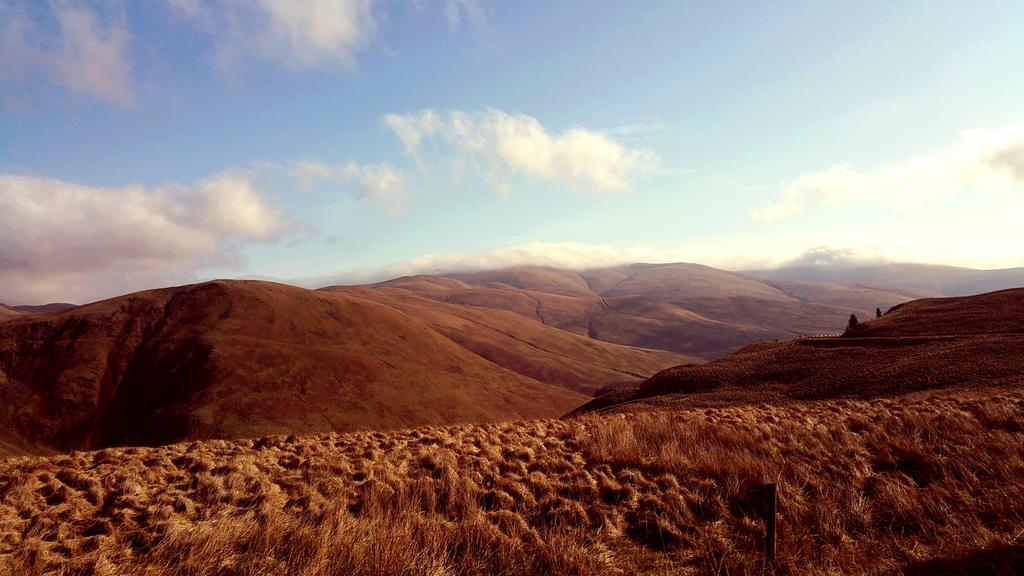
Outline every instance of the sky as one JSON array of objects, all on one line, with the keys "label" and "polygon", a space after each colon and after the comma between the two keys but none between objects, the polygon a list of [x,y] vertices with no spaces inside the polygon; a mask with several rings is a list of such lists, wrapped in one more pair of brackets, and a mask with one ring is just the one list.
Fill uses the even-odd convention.
[{"label": "sky", "polygon": [[937,263],[986,268],[1024,266],[1024,2],[913,2],[648,2],[433,0],[176,0],[87,2],[0,0],[0,302],[16,304],[64,301],[79,303],[142,289],[224,277],[267,277],[308,285],[375,281],[399,275],[530,265],[588,268],[632,262],[689,261],[736,270],[804,263],[827,265],[889,261]]}]

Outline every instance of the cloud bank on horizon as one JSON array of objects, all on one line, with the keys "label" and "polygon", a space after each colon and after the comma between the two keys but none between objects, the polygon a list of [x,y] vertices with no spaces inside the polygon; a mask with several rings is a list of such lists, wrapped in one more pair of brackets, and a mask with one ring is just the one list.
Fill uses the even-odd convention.
[{"label": "cloud bank on horizon", "polygon": [[519,267],[546,267],[571,270],[599,269],[639,263],[649,264],[682,263],[714,264],[718,267],[736,271],[783,267],[849,268],[862,265],[883,264],[891,262],[877,247],[865,249],[817,247],[781,258],[745,254],[739,251],[720,247],[702,246],[665,250],[641,246],[623,247],[565,242],[530,242],[477,253],[447,254],[440,255],[424,254],[408,260],[379,266],[353,269],[344,272],[283,281],[311,288],[318,288],[331,285],[351,285],[375,283],[405,276],[450,274]]},{"label": "cloud bank on horizon", "polygon": [[[1024,57],[1009,17],[984,19],[969,10],[959,18],[944,11],[878,5],[852,14],[784,5],[762,18],[785,18],[759,31],[724,22],[718,7],[681,10],[676,2],[653,3],[642,15],[628,8],[568,2],[560,10],[542,11],[478,0],[252,0],[171,0],[149,3],[0,0],[0,267],[0,302],[86,301],[140,289],[219,277],[262,275],[308,284],[373,282],[403,275],[534,265],[579,269],[643,262],[696,262],[734,270],[790,265],[833,266],[890,261],[940,263],[987,268],[1024,266],[1024,237],[1018,234],[1024,199],[1024,106],[1008,97],[1024,85],[985,63]],[[899,17],[929,22],[936,35],[908,37]],[[588,12],[589,29],[577,27],[580,11]],[[822,48],[809,54],[804,43],[813,41]]]}]

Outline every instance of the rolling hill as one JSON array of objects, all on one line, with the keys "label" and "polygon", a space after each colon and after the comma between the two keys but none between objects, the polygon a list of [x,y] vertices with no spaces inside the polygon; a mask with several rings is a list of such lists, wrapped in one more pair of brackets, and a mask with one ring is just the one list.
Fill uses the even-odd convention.
[{"label": "rolling hill", "polygon": [[22,315],[23,313],[15,309],[2,304],[0,304],[0,322],[3,322],[9,319],[17,317]]},{"label": "rolling hill", "polygon": [[[815,573],[844,574],[1016,574],[1024,567],[1020,530],[1024,503],[1024,288],[969,297],[916,299],[838,336],[755,343],[717,362],[666,369],[641,384],[600,396],[570,418],[434,426],[435,420],[517,418],[516,414],[549,411],[582,398],[582,367],[589,365],[606,380],[629,374],[636,363],[669,359],[670,353],[616,346],[558,329],[520,312],[446,302],[413,293],[481,290],[463,279],[419,277],[379,286],[306,290],[264,282],[217,282],[139,293],[68,310],[17,317],[0,325],[0,430],[21,432],[15,443],[0,435],[0,447],[14,456],[0,459],[0,573],[210,574],[222,572],[228,560],[232,573],[364,574],[378,576],[400,573],[516,574]],[[23,457],[28,439],[67,438],[94,441],[179,438],[258,436],[261,429],[277,435]],[[346,432],[334,424],[359,415],[394,424],[396,414],[426,424],[402,430]],[[773,567],[763,554],[767,520],[766,481],[775,484],[779,526]],[[489,286],[516,303],[525,290],[505,281]],[[52,423],[71,423],[46,437]]]},{"label": "rolling hill", "polygon": [[[716,387],[717,392],[700,398],[759,395],[797,397],[845,394],[879,389],[894,378],[913,390],[916,374],[932,374],[922,384],[955,380],[953,367],[973,347],[990,345],[991,377],[1013,362],[1004,341],[988,334],[976,342],[938,338],[887,344],[855,345],[847,339],[804,339],[772,344],[802,334],[838,333],[852,310],[863,318],[929,292],[921,289],[761,278],[696,264],[635,264],[580,272],[539,267],[522,267],[463,274],[405,277],[369,286],[335,286],[314,291],[261,281],[223,281],[143,292],[83,306],[0,307],[0,444],[5,452],[172,442],[180,439],[247,436],[278,432],[315,432],[558,415],[575,407],[597,392],[619,388],[621,398],[660,395],[678,380],[680,389]],[[882,330],[902,318],[914,317],[923,304],[897,306],[881,320],[863,324],[858,330]],[[739,354],[706,365],[672,369],[637,387],[658,370],[717,358],[746,346]],[[765,386],[743,386],[764,366],[774,366]],[[812,368],[838,359],[852,367],[838,371]],[[912,359],[927,356],[944,364],[941,369]]]},{"label": "rolling hill", "polygon": [[745,272],[751,276],[767,280],[873,286],[917,293],[918,297],[937,296],[963,296],[1024,286],[1024,268],[1017,268],[986,270],[941,265],[898,263],[846,266],[799,266]]},{"label": "rolling hill", "polygon": [[402,291],[446,303],[510,311],[527,318],[597,340],[636,347],[666,350],[703,359],[715,359],[755,341],[791,338],[800,334],[834,333],[841,329],[851,311],[867,318],[877,307],[885,308],[926,294],[915,291],[804,282],[777,282],[694,264],[677,263],[673,264],[636,264],[580,272],[540,267],[522,267],[468,274],[405,277],[377,284],[376,288]]},{"label": "rolling hill", "polygon": [[958,385],[997,385],[1020,382],[1024,366],[1024,289],[1014,289],[967,297],[921,299],[898,306],[881,318],[863,323],[839,337],[801,338],[785,342],[752,344],[722,359],[700,365],[680,366],[664,370],[639,385],[612,391],[579,408],[578,413],[597,411],[627,411],[669,407],[759,403],[801,399],[846,398],[869,398]]},{"label": "rolling hill", "polygon": [[349,294],[375,301],[404,313],[422,322],[461,346],[495,364],[537,380],[590,395],[600,388],[619,383],[640,381],[653,372],[651,366],[667,366],[680,362],[697,362],[698,358],[657,350],[650,350],[608,343],[557,329],[510,311],[441,302],[412,295],[401,290],[385,288],[333,287],[320,290],[337,294]]},{"label": "rolling hill", "polygon": [[33,314],[51,312],[69,309],[75,307],[75,304],[65,303],[51,303],[40,305],[23,305],[9,306],[4,304],[0,304],[0,323],[7,319],[28,314]]},{"label": "rolling hill", "polygon": [[0,326],[0,439],[8,448],[35,451],[131,444],[158,444],[188,439],[349,430],[557,415],[585,401],[595,390],[609,385],[642,380],[656,370],[693,359],[668,352],[632,348],[591,340],[503,311],[457,306],[413,296],[356,288],[315,291],[279,284],[254,281],[218,281],[142,292],[78,307],[39,314],[17,314]]},{"label": "rolling hill", "polygon": [[1024,289],[1008,289],[972,296],[960,297],[920,299],[896,306],[882,317],[870,322],[862,323],[847,332],[849,337],[899,337],[964,335],[1024,335]]},{"label": "rolling hill", "polygon": [[69,309],[75,307],[75,304],[67,303],[56,303],[50,303],[38,305],[19,305],[11,306],[10,308],[17,311],[27,313],[42,313],[51,312]]}]

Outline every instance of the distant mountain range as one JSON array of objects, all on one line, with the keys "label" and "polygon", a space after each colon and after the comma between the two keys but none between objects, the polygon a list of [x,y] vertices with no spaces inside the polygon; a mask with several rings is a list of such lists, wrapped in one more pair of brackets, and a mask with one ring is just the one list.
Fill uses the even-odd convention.
[{"label": "distant mountain range", "polygon": [[923,296],[962,296],[1024,286],[1024,268],[985,270],[948,266],[920,264],[883,264],[866,266],[814,267],[783,268],[746,272],[751,276],[772,281],[823,283],[847,285],[864,285],[917,293]]},{"label": "distant mountain range", "polygon": [[705,359],[717,358],[751,342],[842,331],[851,312],[864,320],[901,302],[924,297],[962,295],[1024,285],[1024,269],[986,271],[930,265],[879,265],[845,269],[801,268],[738,272],[730,272],[696,264],[677,263],[669,264],[637,264],[581,271],[534,267],[524,267],[464,274],[404,277],[374,285],[373,289],[415,295],[447,303],[506,310],[589,338],[631,346],[672,351]]},{"label": "distant mountain range", "polygon": [[135,293],[83,306],[0,307],[0,452],[31,452],[131,444],[157,444],[188,439],[248,436],[556,416],[575,408],[600,391],[634,386],[664,368],[713,360],[752,343],[843,331],[851,311],[863,319],[915,298],[1024,284],[1024,269],[985,271],[933,266],[897,265],[828,270],[806,269],[730,272],[694,264],[635,264],[581,272],[541,267],[525,267],[461,274],[405,277],[368,286],[340,286],[311,290],[261,281],[221,281]]}]

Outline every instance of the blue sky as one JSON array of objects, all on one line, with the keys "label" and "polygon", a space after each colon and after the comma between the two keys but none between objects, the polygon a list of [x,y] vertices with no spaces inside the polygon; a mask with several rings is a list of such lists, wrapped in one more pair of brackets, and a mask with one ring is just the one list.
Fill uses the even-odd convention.
[{"label": "blue sky", "polygon": [[1018,3],[859,2],[752,3],[486,2],[482,0],[293,2],[289,1],[0,2],[0,301],[87,300],[142,288],[214,277],[260,275],[309,283],[374,280],[397,274],[528,264],[586,267],[633,261],[695,261],[734,269],[785,264],[812,249],[853,261],[902,260],[989,267],[1024,266],[1018,214],[1024,213],[1024,5]]}]

